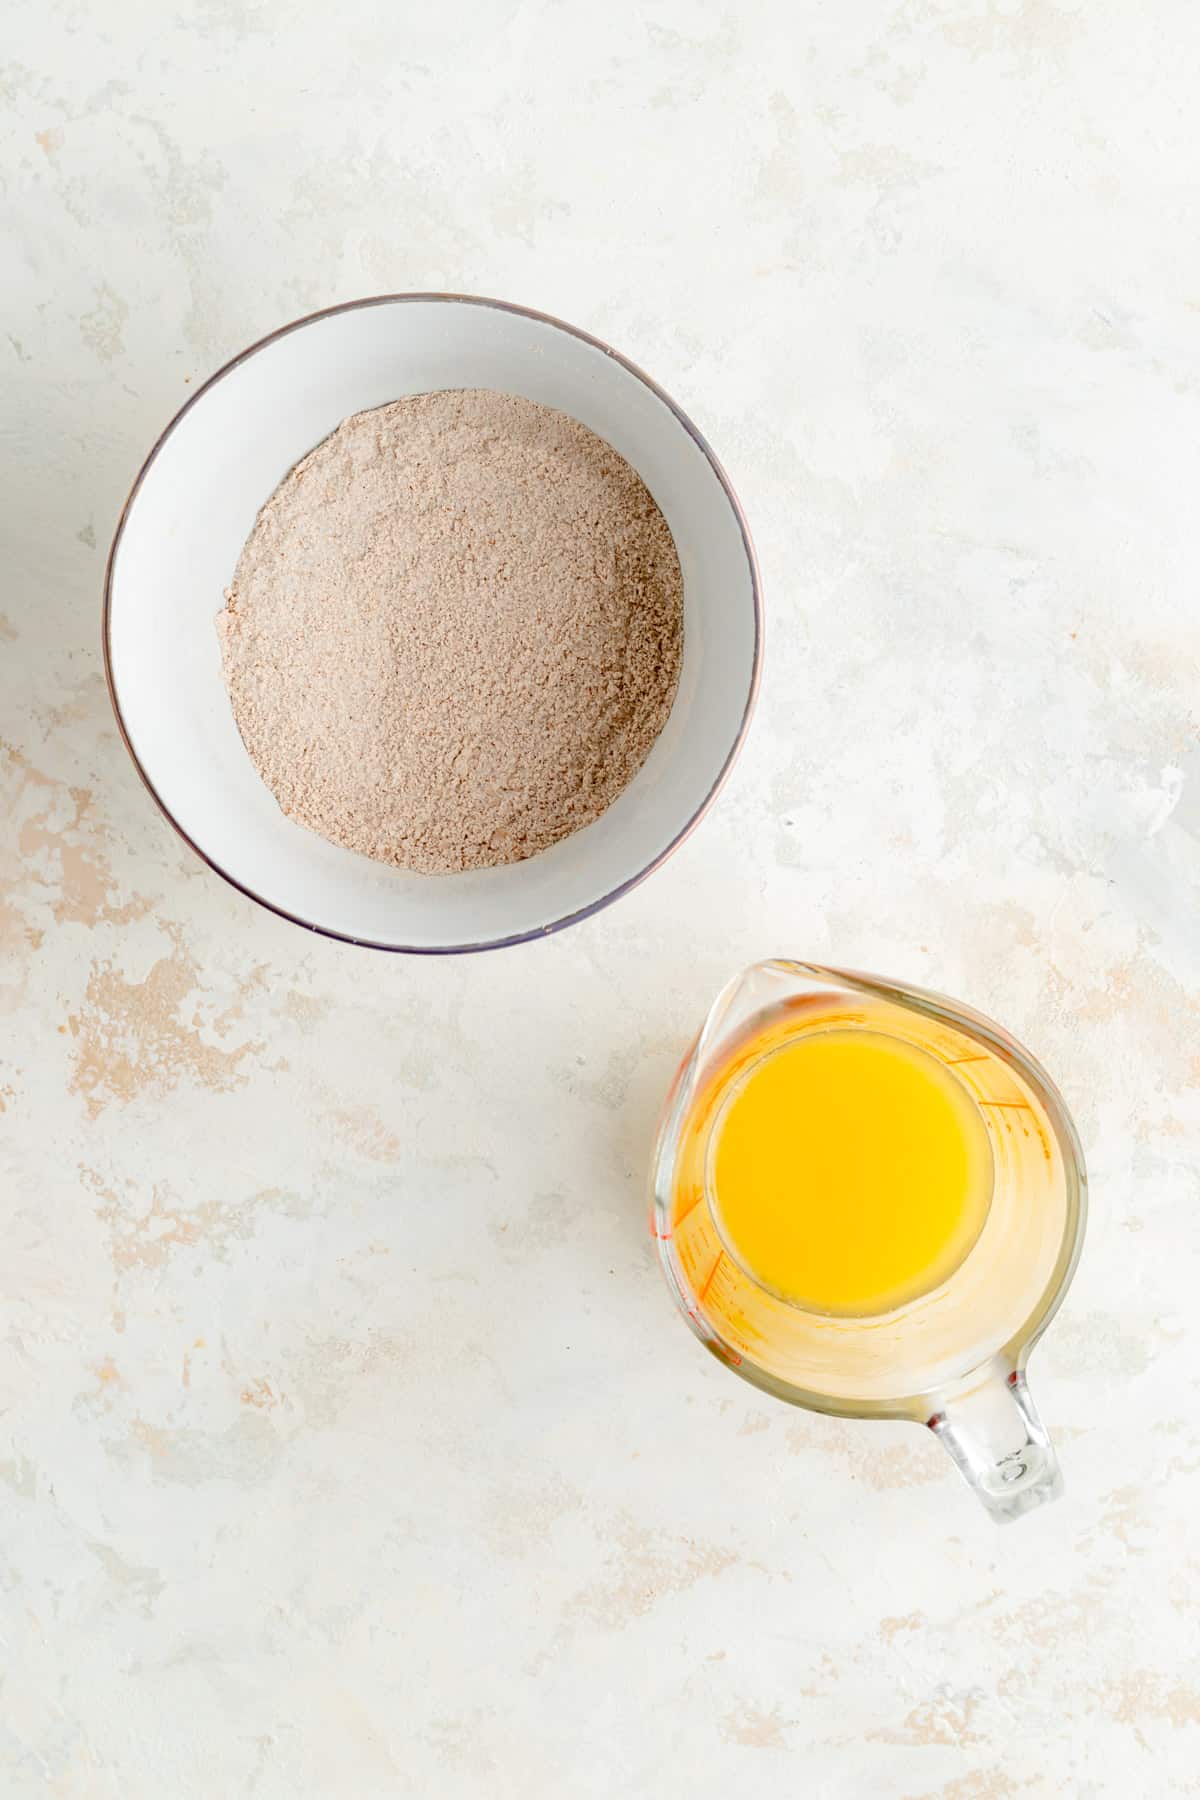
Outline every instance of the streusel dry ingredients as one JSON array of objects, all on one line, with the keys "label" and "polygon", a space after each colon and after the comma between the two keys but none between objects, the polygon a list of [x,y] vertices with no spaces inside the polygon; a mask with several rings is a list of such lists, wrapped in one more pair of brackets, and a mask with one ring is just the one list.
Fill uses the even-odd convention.
[{"label": "streusel dry ingredients", "polygon": [[414,396],[349,418],[290,472],[258,515],[217,620],[223,664],[237,724],[248,751],[285,814],[339,845],[418,872],[447,874],[530,857],[599,817],[635,776],[666,722],[677,688],[682,652],[682,577],[670,529],[642,480],[609,444],[563,412],[491,390],[453,390]]}]

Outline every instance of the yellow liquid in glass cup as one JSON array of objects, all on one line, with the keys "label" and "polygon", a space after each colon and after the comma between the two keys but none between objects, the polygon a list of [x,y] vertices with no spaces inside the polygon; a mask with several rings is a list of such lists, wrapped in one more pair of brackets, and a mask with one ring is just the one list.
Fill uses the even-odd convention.
[{"label": "yellow liquid in glass cup", "polygon": [[709,1131],[708,1179],[719,1233],[732,1257],[763,1286],[810,1311],[835,1316],[865,1316],[889,1311],[947,1281],[979,1238],[990,1205],[993,1171],[987,1132],[967,1088],[939,1058],[905,1040],[868,1029],[820,1024],[819,1019],[806,1029],[793,1028],[772,1048],[752,1039],[752,1059],[740,1078],[718,1089],[719,1113],[712,1125],[701,1110],[690,1128]]},{"label": "yellow liquid in glass cup", "polygon": [[654,1177],[653,1226],[665,1273],[679,1305],[707,1346],[744,1377],[794,1403],[846,1415],[910,1418],[932,1426],[995,1517],[1012,1519],[1061,1491],[1056,1460],[1024,1383],[1027,1354],[1056,1307],[1077,1260],[1084,1218],[1084,1168],[1070,1117],[1045,1073],[1000,1027],[941,998],[866,978],[779,961],[758,965],[725,989],[677,1078],[662,1121]]}]

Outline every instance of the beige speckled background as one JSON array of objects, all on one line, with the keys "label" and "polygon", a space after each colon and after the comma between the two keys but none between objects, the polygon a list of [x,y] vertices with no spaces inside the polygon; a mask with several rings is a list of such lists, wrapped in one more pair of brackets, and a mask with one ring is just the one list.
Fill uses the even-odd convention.
[{"label": "beige speckled background", "polygon": [[[6,1796],[375,1796],[989,1800],[1200,1793],[1200,1439],[1198,1385],[1200,1043],[1197,494],[1200,489],[1199,21],[1187,0],[795,0],[452,1],[439,5],[14,0],[3,43],[2,576],[2,1341],[0,1362],[0,1788]],[[726,461],[755,527],[769,595],[768,669],[756,731],[717,812],[664,872],[601,919],[533,949],[453,962],[389,960],[314,940],[243,903],[182,852],[143,794],[114,734],[97,655],[102,558],[125,488],[166,417],[218,362],[289,315],[372,290],[424,287],[487,291],[555,311],[619,344],[687,405]],[[706,1360],[668,1308],[643,1226],[643,1177],[658,1097],[716,984],[741,962],[778,949],[906,975],[999,1014],[1046,1059],[1075,1107],[1093,1171],[1093,1229],[1075,1290],[1032,1370],[1070,1484],[1066,1502],[999,1534],[917,1430],[821,1421],[768,1403]]]}]

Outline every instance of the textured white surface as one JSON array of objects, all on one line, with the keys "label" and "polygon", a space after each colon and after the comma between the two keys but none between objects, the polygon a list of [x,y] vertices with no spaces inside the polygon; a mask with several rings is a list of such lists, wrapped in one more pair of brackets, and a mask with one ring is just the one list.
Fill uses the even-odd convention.
[{"label": "textured white surface", "polygon": [[[866,5],[535,0],[388,8],[366,3],[18,4],[5,17],[3,734],[10,742],[5,822],[0,1784],[6,1796],[723,1796],[729,1793],[958,1800],[1195,1793],[1200,1754],[1196,1296],[1200,1276],[1196,496],[1200,480],[1200,268],[1195,121],[1200,29],[1187,3],[901,0]],[[727,463],[754,525],[768,589],[768,662],[758,725],[719,810],[662,874],[599,920],[536,948],[454,963],[389,960],[314,940],[250,907],[186,857],[149,805],[113,733],[96,651],[103,551],[129,479],[190,383],[288,315],[367,291],[424,286],[487,291],[550,309],[621,346],[688,406]],[[774,949],[835,959],[945,988],[1001,1017],[1047,1061],[1076,1110],[1093,1173],[1093,1228],[1076,1286],[1032,1370],[1070,1487],[1066,1501],[999,1535],[918,1431],[811,1419],[768,1404],[704,1358],[670,1309],[643,1228],[643,1174],[661,1090],[720,979]]]}]

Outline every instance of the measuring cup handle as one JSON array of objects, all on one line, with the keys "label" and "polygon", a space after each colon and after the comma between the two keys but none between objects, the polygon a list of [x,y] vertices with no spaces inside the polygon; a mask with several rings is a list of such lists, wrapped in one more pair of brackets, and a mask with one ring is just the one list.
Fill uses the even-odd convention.
[{"label": "measuring cup handle", "polygon": [[1005,1375],[1001,1370],[976,1387],[950,1399],[927,1423],[944,1445],[963,1476],[997,1523],[1011,1522],[1040,1505],[1059,1498],[1064,1488],[1055,1452],[1030,1395],[1023,1371],[1013,1371]]}]

